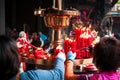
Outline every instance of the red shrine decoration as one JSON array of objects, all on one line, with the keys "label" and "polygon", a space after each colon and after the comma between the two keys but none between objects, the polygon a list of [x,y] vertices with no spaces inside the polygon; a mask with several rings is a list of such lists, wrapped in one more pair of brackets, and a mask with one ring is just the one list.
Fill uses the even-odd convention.
[{"label": "red shrine decoration", "polygon": [[68,38],[64,40],[64,50],[67,55],[67,52],[71,50],[71,51],[75,52],[76,50],[76,46],[77,48],[76,44],[76,40],[73,40],[69,38]]},{"label": "red shrine decoration", "polygon": [[89,46],[93,44],[91,43],[95,40],[94,39],[93,35],[97,33],[92,31],[91,32],[90,28],[84,28],[86,27],[82,28],[76,28],[75,31],[75,39],[72,39],[68,38],[64,40],[64,48],[66,55],[68,51],[72,50],[72,51],[77,53],[76,59],[77,58],[90,58],[91,56],[91,55],[89,51]]},{"label": "red shrine decoration", "polygon": [[41,59],[45,58],[44,50],[41,48],[37,48],[34,53],[34,54],[37,59]]},{"label": "red shrine decoration", "polygon": [[88,28],[79,28],[75,30],[76,34],[76,40],[77,46],[76,44],[77,48],[76,46],[77,52],[76,50],[77,54],[77,57],[75,58],[87,58],[91,57],[88,47],[92,44],[92,42],[94,39],[91,34],[92,31]]},{"label": "red shrine decoration", "polygon": [[97,36],[97,32],[93,29],[91,28],[91,24],[89,20],[91,19],[86,19],[82,20],[82,19],[78,17],[77,16],[75,21],[74,19],[72,26],[73,26],[74,36],[73,34],[74,38],[72,37],[73,38],[70,37],[65,39],[64,42],[64,48],[66,55],[68,51],[72,50],[72,51],[77,53],[77,54],[76,58],[79,59],[89,58],[92,57],[89,50],[89,46],[93,45],[93,42]]}]

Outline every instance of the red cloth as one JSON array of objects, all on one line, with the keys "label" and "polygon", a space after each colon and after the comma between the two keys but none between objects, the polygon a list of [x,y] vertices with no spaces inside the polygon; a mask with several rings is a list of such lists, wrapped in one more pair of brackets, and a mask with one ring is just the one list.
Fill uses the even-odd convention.
[{"label": "red cloth", "polygon": [[28,53],[28,48],[29,44],[28,44],[27,40],[21,39],[23,38],[18,38],[17,41],[21,46],[22,44],[22,47],[18,47],[20,54],[26,53],[27,55]]}]

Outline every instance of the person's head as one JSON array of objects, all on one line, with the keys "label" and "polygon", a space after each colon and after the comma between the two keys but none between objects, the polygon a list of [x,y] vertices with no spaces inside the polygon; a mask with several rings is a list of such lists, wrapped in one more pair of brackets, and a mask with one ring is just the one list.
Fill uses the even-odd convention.
[{"label": "person's head", "polygon": [[42,32],[37,32],[40,34],[42,34]]},{"label": "person's head", "polygon": [[20,33],[19,31],[19,37],[22,38],[26,38],[26,34],[25,31],[21,31]]},{"label": "person's head", "polygon": [[93,61],[98,69],[101,71],[113,71],[117,70],[118,66],[119,68],[120,62],[120,44],[119,40],[115,39],[117,38],[111,37],[103,37],[99,40],[101,41],[95,45],[93,53]]},{"label": "person's head", "polygon": [[20,62],[18,54],[18,49],[16,45],[16,42],[10,38],[6,36],[2,35],[0,35],[0,80],[8,80],[12,77],[16,75],[19,71]]},{"label": "person's head", "polygon": [[37,33],[35,32],[33,33],[32,34],[33,39],[34,38],[38,37]]}]

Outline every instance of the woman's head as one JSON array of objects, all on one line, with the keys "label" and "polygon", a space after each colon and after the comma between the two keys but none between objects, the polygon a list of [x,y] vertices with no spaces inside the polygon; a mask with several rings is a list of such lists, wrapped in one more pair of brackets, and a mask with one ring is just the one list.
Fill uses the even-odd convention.
[{"label": "woman's head", "polygon": [[20,63],[18,55],[18,50],[16,44],[16,42],[8,37],[1,35],[0,36],[0,80],[3,78],[4,80],[8,80],[10,78],[14,76],[18,73],[19,69]]},{"label": "woman's head", "polygon": [[26,35],[25,31],[21,31],[20,33],[19,31],[19,37],[21,38],[25,38],[26,40]]},{"label": "woman's head", "polygon": [[94,52],[93,56],[93,60],[97,68],[101,70],[102,71],[113,71],[117,70],[118,66],[119,68],[120,60],[120,43],[116,38],[112,37],[104,37],[100,39],[100,42],[95,45],[94,49],[93,53]]}]

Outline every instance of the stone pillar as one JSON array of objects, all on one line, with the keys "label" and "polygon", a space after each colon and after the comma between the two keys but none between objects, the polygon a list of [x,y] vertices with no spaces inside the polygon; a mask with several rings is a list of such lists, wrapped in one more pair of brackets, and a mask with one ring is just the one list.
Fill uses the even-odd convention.
[{"label": "stone pillar", "polygon": [[5,35],[5,0],[0,0],[0,35]]}]

